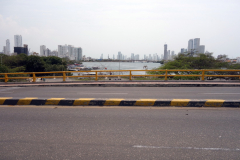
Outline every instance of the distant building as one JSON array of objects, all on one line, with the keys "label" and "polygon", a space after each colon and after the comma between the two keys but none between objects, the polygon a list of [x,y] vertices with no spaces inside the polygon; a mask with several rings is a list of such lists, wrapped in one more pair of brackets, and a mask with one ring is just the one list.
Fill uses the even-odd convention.
[{"label": "distant building", "polygon": [[76,60],[80,61],[81,59],[82,61],[82,48],[80,47],[77,48],[76,56]]},{"label": "distant building", "polygon": [[171,51],[171,59],[173,59],[175,55],[174,51]]},{"label": "distant building", "polygon": [[123,58],[123,56],[121,52],[119,50],[117,57],[118,60],[122,60]]},{"label": "distant building", "polygon": [[135,59],[134,54],[135,53],[131,53],[131,60],[134,60]]},{"label": "distant building", "polygon": [[14,47],[22,47],[22,36],[20,35],[14,35]]},{"label": "distant building", "polygon": [[24,47],[14,47],[14,53],[20,54],[23,53],[27,55],[28,55],[28,45],[24,44]]},{"label": "distant building", "polygon": [[190,39],[188,42],[188,52],[189,52],[193,51],[194,47],[193,49],[193,39]]},{"label": "distant building", "polygon": [[8,38],[6,41],[6,54],[9,55],[10,55],[11,51],[10,53],[10,42]]},{"label": "distant building", "polygon": [[205,53],[205,45],[200,45],[199,48],[198,53]]},{"label": "distant building", "polygon": [[40,48],[40,56],[47,56],[45,54],[46,46],[45,45],[41,45]]},{"label": "distant building", "polygon": [[168,53],[167,48],[167,44],[164,44],[164,60],[168,60]]},{"label": "distant building", "polygon": [[195,38],[194,41],[194,53],[199,53],[200,39],[201,38]]},{"label": "distant building", "polygon": [[237,57],[236,63],[240,63],[240,57]]},{"label": "distant building", "polygon": [[139,60],[139,54],[136,54],[134,57],[135,60]]},{"label": "distant building", "polygon": [[184,53],[185,51],[185,49],[183,48],[181,48],[181,52],[179,53]]},{"label": "distant building", "polygon": [[3,54],[6,54],[6,46],[3,46]]}]

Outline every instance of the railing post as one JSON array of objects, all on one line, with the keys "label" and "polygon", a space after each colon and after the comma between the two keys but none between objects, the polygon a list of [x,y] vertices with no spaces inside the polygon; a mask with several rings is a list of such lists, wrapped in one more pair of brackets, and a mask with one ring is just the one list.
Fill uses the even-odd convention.
[{"label": "railing post", "polygon": [[130,69],[129,81],[130,80],[132,80],[132,74]]},{"label": "railing post", "polygon": [[205,77],[205,70],[202,70],[202,79],[201,77],[202,81],[204,81]]},{"label": "railing post", "polygon": [[168,72],[166,68],[165,75],[165,81],[167,81],[167,76]]},{"label": "railing post", "polygon": [[33,75],[33,82],[36,82],[36,76],[34,72]]},{"label": "railing post", "polygon": [[9,75],[5,74],[5,83],[9,82],[8,81],[8,76]]},{"label": "railing post", "polygon": [[96,70],[95,75],[95,81],[98,81],[98,74],[97,76],[98,72]]},{"label": "railing post", "polygon": [[66,79],[66,74],[64,70],[63,72],[63,80],[65,83]]}]

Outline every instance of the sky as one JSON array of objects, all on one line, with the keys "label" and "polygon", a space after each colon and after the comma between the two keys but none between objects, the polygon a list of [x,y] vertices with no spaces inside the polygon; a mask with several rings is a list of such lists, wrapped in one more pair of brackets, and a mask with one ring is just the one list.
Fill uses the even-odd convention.
[{"label": "sky", "polygon": [[27,0],[0,0],[0,52],[6,44],[6,39],[10,39],[11,51],[13,51],[14,43],[14,35],[22,35],[23,44],[28,44],[30,51],[40,53],[40,45],[44,45],[51,50],[57,50],[57,46],[67,44],[82,48],[83,52],[86,57],[99,58],[102,53],[104,58],[115,56],[120,50],[122,54],[130,57],[131,53],[139,54],[142,59],[145,53],[147,55],[156,53],[160,55],[164,53],[164,44],[168,44],[168,49],[176,53],[180,52],[181,48],[187,48],[189,39],[200,38],[200,44],[205,46],[205,51],[213,52],[213,57],[224,53],[230,58],[235,58],[240,56],[240,31],[240,0],[43,0],[39,1]]}]

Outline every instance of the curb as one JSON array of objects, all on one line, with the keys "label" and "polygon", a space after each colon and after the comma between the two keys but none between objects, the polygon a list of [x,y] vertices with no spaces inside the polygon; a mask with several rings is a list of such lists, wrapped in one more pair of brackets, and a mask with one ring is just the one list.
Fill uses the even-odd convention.
[{"label": "curb", "polygon": [[92,83],[78,84],[74,83],[72,84],[70,83],[66,84],[62,83],[58,83],[54,84],[54,83],[49,84],[45,83],[47,84],[17,84],[1,85],[0,83],[0,87],[240,87],[240,83],[238,84],[234,83],[236,84],[227,83],[229,84],[215,84],[207,83],[199,84],[201,83],[196,84],[192,83],[193,84],[186,84],[182,83],[182,84],[165,83],[159,84],[161,83],[155,84],[134,83],[118,84],[113,84],[109,83],[109,84],[100,83],[96,84]]},{"label": "curb", "polygon": [[31,98],[23,98],[21,99],[7,98],[2,97],[1,99],[0,97],[0,105],[50,105],[71,106],[146,106],[167,107],[171,106],[180,107],[224,107],[239,108],[240,106],[240,100],[226,100],[216,99],[202,100],[180,99],[170,99],[172,100],[166,99],[137,99],[133,100],[123,99],[104,99],[84,98],[76,99],[54,98],[45,99]]}]

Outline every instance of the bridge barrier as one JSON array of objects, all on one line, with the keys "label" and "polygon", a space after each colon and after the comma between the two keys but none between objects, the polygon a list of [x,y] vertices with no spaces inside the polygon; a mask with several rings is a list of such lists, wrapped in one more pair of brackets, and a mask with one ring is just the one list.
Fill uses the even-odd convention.
[{"label": "bridge barrier", "polygon": [[[162,77],[166,82],[169,78],[174,77],[199,77],[202,81],[206,80],[207,77],[226,77],[230,78],[233,77],[238,77],[240,80],[240,70],[238,69],[229,70],[221,69],[206,69],[198,70],[200,69],[183,70],[179,70],[173,69],[175,70],[99,70],[77,71],[63,71],[41,72],[31,72],[9,73],[0,73],[0,79],[3,79],[6,83],[11,79],[27,79],[31,82],[36,82],[37,78],[45,79],[48,78],[62,78],[63,82],[65,82],[67,77],[68,78],[81,78],[79,77],[88,78],[94,78],[96,82],[97,81],[101,78],[105,78],[106,77],[111,78],[116,77],[120,78],[121,77],[128,77],[131,82],[133,76],[134,77]],[[137,75],[134,75],[133,72],[151,72],[156,74]],[[129,74],[125,75],[112,75],[110,74],[114,72],[129,72]],[[69,73],[88,73],[88,75],[69,75]],[[18,76],[21,75],[26,75],[22,77]],[[50,74],[50,76],[46,75]],[[57,74],[57,76],[54,75]]]},{"label": "bridge barrier", "polygon": [[85,98],[71,99],[59,98],[55,98],[43,99],[35,97],[31,98],[32,97],[18,99],[10,97],[1,97],[0,100],[0,105],[44,105],[65,106],[144,106],[165,107],[171,107],[169,106],[176,107],[224,107],[239,108],[240,106],[240,100],[232,100],[212,99],[199,99],[195,100],[189,99],[103,99]]}]

